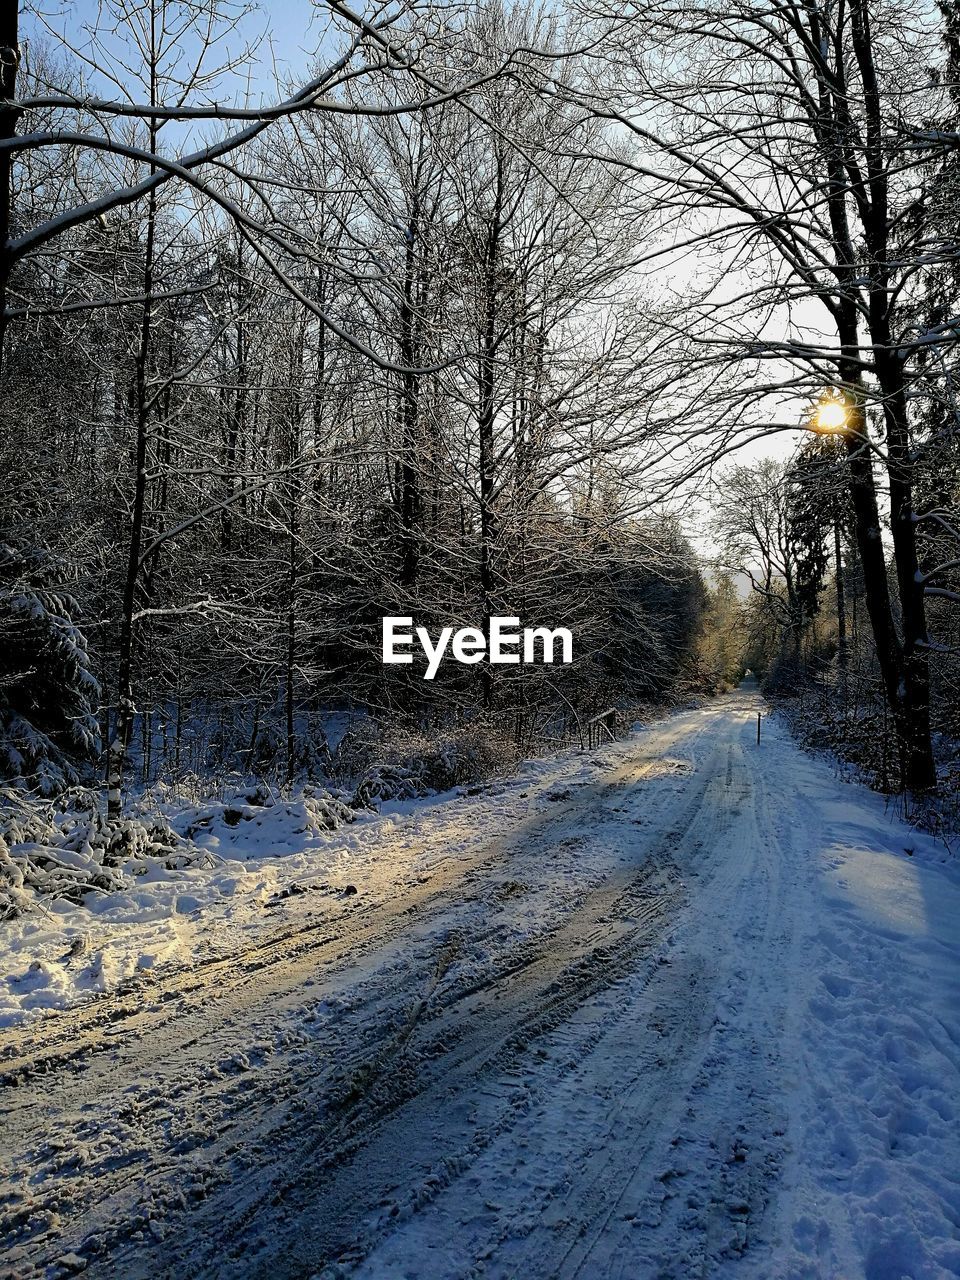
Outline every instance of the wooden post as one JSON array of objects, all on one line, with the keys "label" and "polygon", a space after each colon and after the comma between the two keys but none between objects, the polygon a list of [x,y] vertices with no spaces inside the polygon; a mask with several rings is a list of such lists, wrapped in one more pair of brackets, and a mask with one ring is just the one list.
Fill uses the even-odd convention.
[{"label": "wooden post", "polygon": [[758,712],[757,717],[757,743],[759,746],[761,739],[761,714],[762,713]]}]

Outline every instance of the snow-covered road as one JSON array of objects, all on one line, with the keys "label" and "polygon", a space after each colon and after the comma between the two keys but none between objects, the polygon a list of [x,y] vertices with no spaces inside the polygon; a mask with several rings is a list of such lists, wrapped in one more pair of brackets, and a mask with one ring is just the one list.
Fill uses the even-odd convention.
[{"label": "snow-covered road", "polygon": [[960,879],[945,849],[886,816],[880,798],[836,781],[828,767],[802,754],[773,719],[756,747],[757,695],[744,692],[674,716],[591,758],[573,754],[494,792],[453,800],[359,831],[347,896],[292,895],[237,949],[151,974],[115,993],[0,1034],[3,1262],[11,1276],[296,1278],[601,1277],[914,1277],[960,1275],[960,1012]]}]

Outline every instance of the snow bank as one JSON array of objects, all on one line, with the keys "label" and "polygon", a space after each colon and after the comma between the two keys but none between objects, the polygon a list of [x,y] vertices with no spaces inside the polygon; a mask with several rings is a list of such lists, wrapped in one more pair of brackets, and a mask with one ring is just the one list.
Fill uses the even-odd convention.
[{"label": "snow bank", "polygon": [[883,798],[861,787],[836,782],[827,765],[799,755],[784,728],[771,722],[764,764],[771,776],[789,776],[791,810],[804,821],[799,848],[810,857],[809,894],[801,904],[805,931],[797,959],[794,1026],[790,1046],[797,1065],[792,1141],[778,1213],[781,1234],[775,1264],[754,1268],[753,1275],[798,1277],[864,1276],[868,1280],[938,1280],[960,1274],[960,1129],[960,869],[946,845],[889,817]]}]

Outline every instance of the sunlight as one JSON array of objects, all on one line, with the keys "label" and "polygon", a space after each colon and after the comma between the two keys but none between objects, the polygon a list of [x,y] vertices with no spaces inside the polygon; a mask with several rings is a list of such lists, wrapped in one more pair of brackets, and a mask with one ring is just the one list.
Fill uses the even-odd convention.
[{"label": "sunlight", "polygon": [[827,433],[842,431],[847,424],[847,409],[844,403],[836,399],[830,398],[822,401],[815,410],[813,424],[815,430]]}]

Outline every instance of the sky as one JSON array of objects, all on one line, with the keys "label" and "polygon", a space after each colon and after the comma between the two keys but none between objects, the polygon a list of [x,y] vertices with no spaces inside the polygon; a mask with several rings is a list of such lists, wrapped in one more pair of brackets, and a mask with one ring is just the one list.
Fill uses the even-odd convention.
[{"label": "sky", "polygon": [[[311,0],[262,0],[244,20],[232,47],[237,53],[245,43],[261,41],[251,73],[254,90],[259,86],[271,99],[276,79],[300,81],[307,79],[317,55],[324,21],[320,8]],[[50,32],[60,32],[69,43],[83,45],[83,26],[96,21],[101,6],[97,0],[35,0],[22,6],[25,11],[21,20],[21,39],[40,39],[54,43]]]}]

